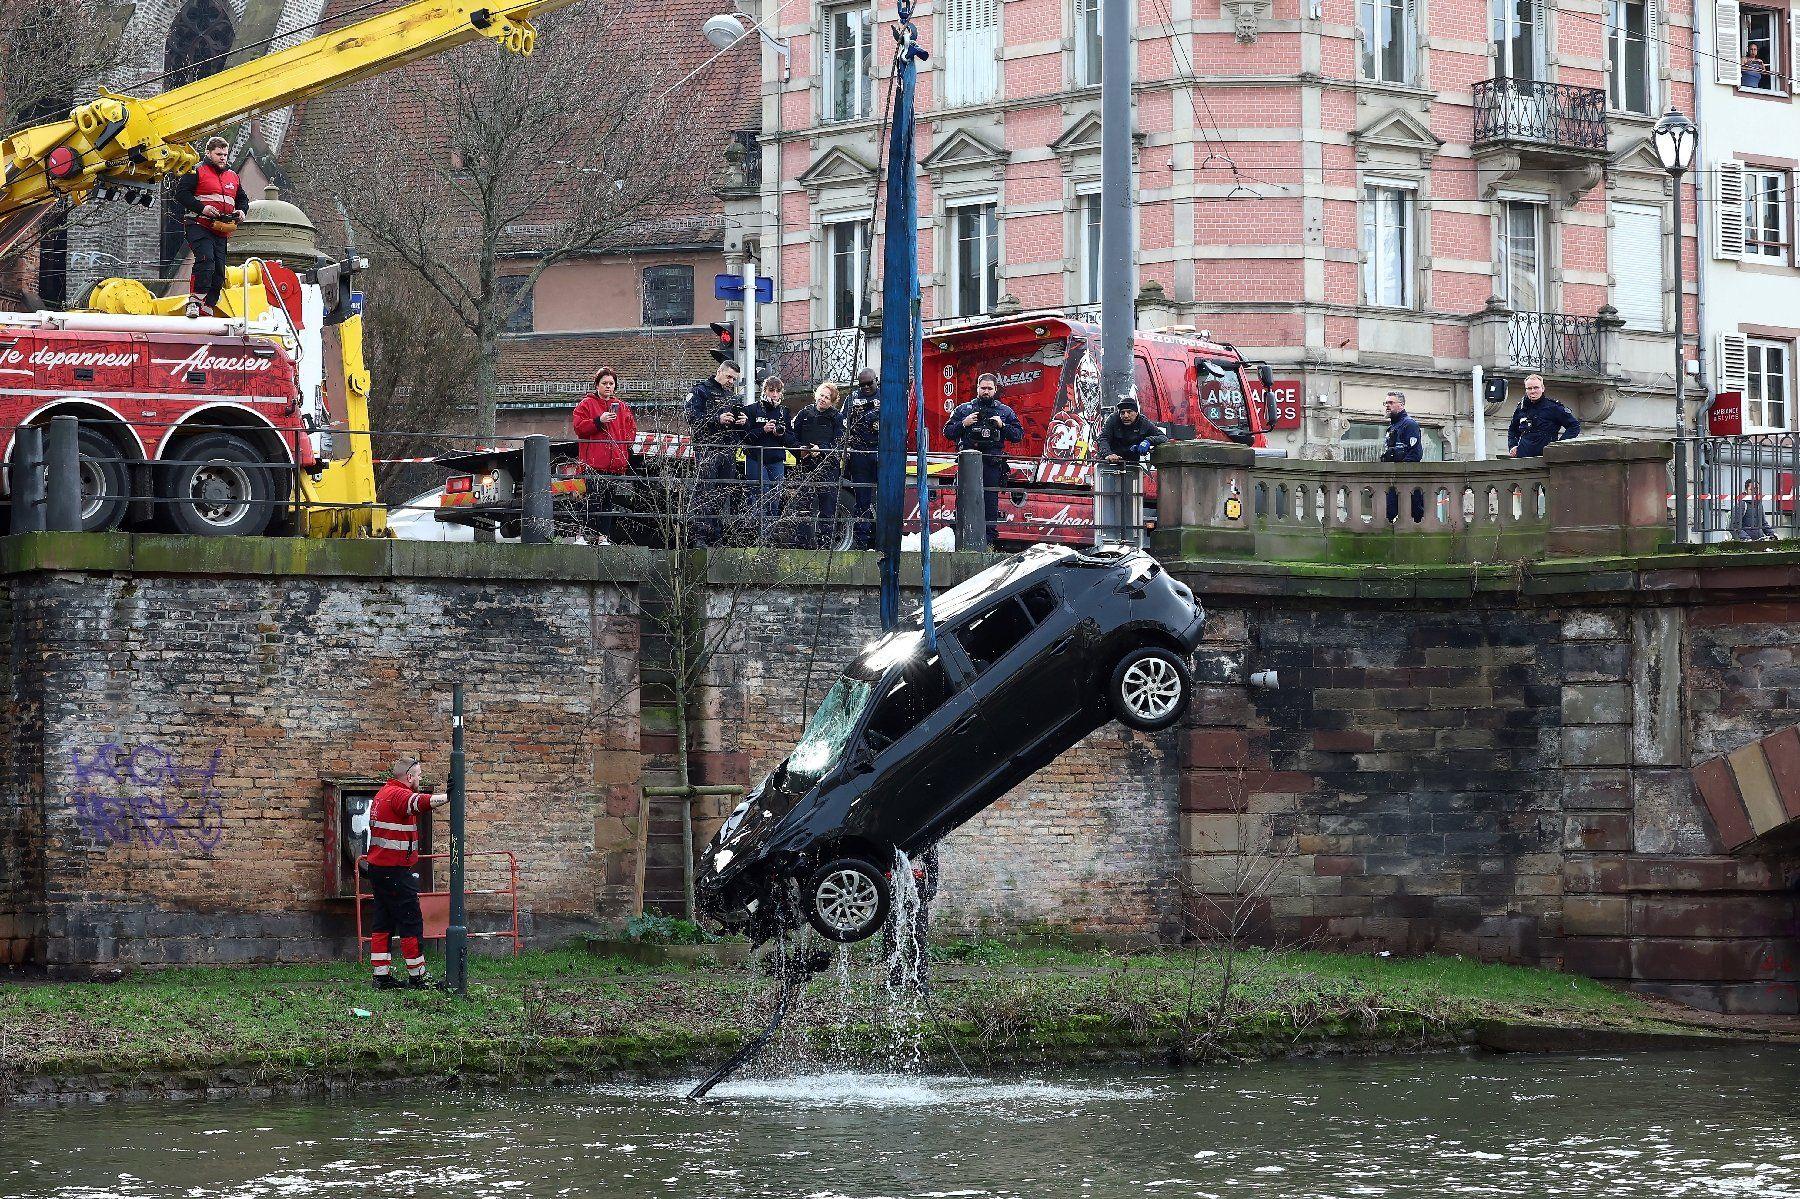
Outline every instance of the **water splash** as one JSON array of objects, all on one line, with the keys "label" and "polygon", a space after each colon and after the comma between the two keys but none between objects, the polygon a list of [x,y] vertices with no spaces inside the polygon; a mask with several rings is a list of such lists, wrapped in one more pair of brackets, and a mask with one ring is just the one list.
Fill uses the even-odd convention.
[{"label": "water splash", "polygon": [[886,934],[885,983],[887,1002],[885,1016],[889,1034],[888,1063],[890,1072],[900,1074],[917,1073],[923,1059],[923,1021],[922,998],[927,914],[911,861],[903,851],[896,851],[892,882],[892,902]]},{"label": "water splash", "polygon": [[[990,1110],[998,1104],[1024,1107],[1065,1108],[1087,1102],[1144,1099],[1159,1093],[1156,1087],[1124,1085],[1066,1085],[1030,1080],[1001,1081],[962,1075],[867,1074],[844,1071],[829,1071],[796,1077],[732,1079],[712,1092],[715,1099],[743,1102],[768,1102],[796,1108],[870,1108],[884,1109],[971,1106]],[[651,1098],[670,1094],[667,1084],[630,1085],[595,1088],[596,1093],[625,1093]]]}]

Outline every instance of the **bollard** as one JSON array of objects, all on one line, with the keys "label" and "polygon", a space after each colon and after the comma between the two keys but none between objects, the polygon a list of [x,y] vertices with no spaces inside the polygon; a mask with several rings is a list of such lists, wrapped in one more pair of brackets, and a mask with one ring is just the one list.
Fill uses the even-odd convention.
[{"label": "bollard", "polygon": [[521,541],[531,545],[553,541],[554,523],[551,493],[550,441],[546,435],[527,435],[523,442],[523,481]]},{"label": "bollard", "polygon": [[51,531],[79,532],[82,526],[81,470],[79,447],[79,418],[72,416],[57,416],[52,419],[45,443],[45,527]]},{"label": "bollard", "polygon": [[1118,509],[1119,521],[1118,540],[1139,549],[1145,545],[1144,492],[1145,469],[1140,463],[1123,464],[1120,474]]},{"label": "bollard", "polygon": [[16,533],[42,531],[46,529],[44,463],[44,430],[37,426],[21,426],[16,431],[11,473],[11,532]]},{"label": "bollard", "polygon": [[986,534],[983,454],[979,451],[966,449],[959,452],[957,462],[956,544],[959,551],[983,551],[987,549]]},{"label": "bollard", "polygon": [[1119,540],[1123,522],[1120,510],[1121,502],[1122,471],[1115,464],[1100,462],[1094,465],[1094,546],[1099,547]]}]

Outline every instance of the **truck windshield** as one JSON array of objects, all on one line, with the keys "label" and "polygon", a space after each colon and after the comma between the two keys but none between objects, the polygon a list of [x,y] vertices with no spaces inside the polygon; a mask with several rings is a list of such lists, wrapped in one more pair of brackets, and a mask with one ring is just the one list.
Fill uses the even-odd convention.
[{"label": "truck windshield", "polygon": [[1196,358],[1197,397],[1201,415],[1220,432],[1234,441],[1249,442],[1254,434],[1249,408],[1236,364],[1205,358]]},{"label": "truck windshield", "polygon": [[802,792],[817,784],[839,761],[848,742],[874,691],[875,682],[845,675],[835,683],[809,721],[801,738],[787,762],[787,769],[791,787]]}]

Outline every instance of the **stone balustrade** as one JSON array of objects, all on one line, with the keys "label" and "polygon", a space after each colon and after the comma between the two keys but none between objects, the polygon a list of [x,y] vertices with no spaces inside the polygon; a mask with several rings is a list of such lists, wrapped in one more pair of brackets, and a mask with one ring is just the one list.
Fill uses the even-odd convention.
[{"label": "stone balustrade", "polygon": [[1673,451],[1669,442],[1580,439],[1552,446],[1538,459],[1400,464],[1258,458],[1249,447],[1206,442],[1171,443],[1157,450],[1158,520],[1152,547],[1164,559],[1242,557],[1266,561],[1380,563],[1425,565],[1651,553],[1669,540],[1668,466]]}]

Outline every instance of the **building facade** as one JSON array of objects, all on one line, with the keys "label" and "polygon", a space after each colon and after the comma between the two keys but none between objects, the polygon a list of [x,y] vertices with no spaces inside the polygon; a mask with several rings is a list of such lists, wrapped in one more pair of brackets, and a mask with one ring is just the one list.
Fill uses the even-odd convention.
[{"label": "building facade", "polygon": [[[1476,448],[1472,367],[1512,380],[1534,370],[1597,432],[1665,431],[1672,423],[1675,309],[1669,183],[1648,142],[1656,116],[1672,105],[1691,112],[1690,14],[1681,0],[1612,0],[1604,5],[1522,0],[1137,0],[1133,23],[1136,289],[1140,327],[1195,326],[1273,364],[1302,400],[1272,443],[1305,456],[1363,456],[1379,435],[1381,393],[1399,386],[1426,427],[1431,455],[1469,456]],[[1099,298],[1099,0],[930,0],[914,13],[930,57],[919,76],[920,259],[926,316],[941,321],[1012,309],[1087,307]],[[764,52],[761,188],[727,208],[777,287],[776,311],[762,317],[779,370],[831,370],[858,354],[856,329],[877,295],[880,145],[891,70],[890,5],[816,3],[780,7],[768,25],[786,50]],[[1488,453],[1502,453],[1510,403],[1486,405]],[[1689,293],[1695,290],[1693,204],[1683,224]]]}]

